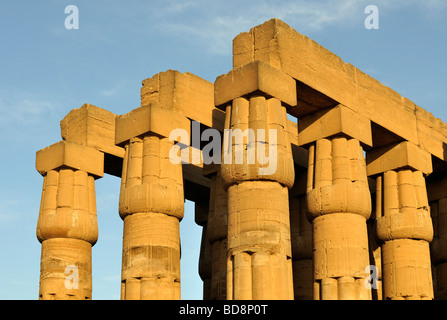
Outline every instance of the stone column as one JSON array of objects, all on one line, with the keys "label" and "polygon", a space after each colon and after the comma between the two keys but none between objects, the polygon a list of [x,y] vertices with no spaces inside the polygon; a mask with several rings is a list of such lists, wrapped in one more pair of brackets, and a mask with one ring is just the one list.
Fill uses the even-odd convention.
[{"label": "stone column", "polygon": [[289,194],[290,220],[291,238],[293,273],[294,291],[294,300],[313,300],[312,242],[312,226],[307,217],[306,188],[306,179],[307,171],[303,170],[298,172],[296,171],[295,183]]},{"label": "stone column", "polygon": [[121,299],[130,300],[162,299],[163,300],[180,299],[180,247],[179,224],[184,212],[184,201],[182,167],[181,161],[176,163],[170,157],[170,151],[174,144],[168,137],[171,129],[188,127],[189,123],[184,124],[177,122],[175,113],[161,110],[155,105],[150,105],[133,110],[125,115],[118,117],[116,123],[116,144],[125,146],[119,206],[119,213],[124,222],[122,264]]},{"label": "stone column", "polygon": [[307,185],[307,200],[309,215],[313,229],[313,252],[314,300],[348,300],[371,299],[371,291],[366,288],[365,283],[366,274],[365,269],[369,264],[368,239],[366,221],[369,217],[371,212],[371,200],[368,185],[362,144],[371,145],[371,132],[369,120],[341,105],[334,108],[301,118],[299,122],[299,134],[298,138],[301,145],[309,145],[309,159]]},{"label": "stone column", "polygon": [[212,280],[211,276],[212,272],[212,258],[211,245],[207,239],[207,226],[206,224],[202,227],[201,248],[200,246],[199,262],[198,269],[200,278],[203,282],[203,300],[211,300],[211,294]]},{"label": "stone column", "polygon": [[202,233],[200,250],[198,267],[199,275],[203,283],[203,300],[210,300],[211,292],[211,257],[212,253],[211,250],[211,246],[208,240],[207,241],[208,218],[210,202],[210,199],[212,192],[209,192],[206,197],[198,198],[194,200],[195,220],[196,224],[202,227]]},{"label": "stone column", "polygon": [[377,206],[376,213],[378,238],[381,242],[382,256],[382,279],[384,299],[401,300],[408,299],[433,299],[433,290],[431,266],[429,244],[433,237],[433,229],[428,202],[424,175],[429,174],[432,170],[431,155],[410,142],[402,142],[370,151],[367,156],[368,175],[376,177],[376,192]]},{"label": "stone column", "polygon": [[211,277],[210,294],[209,298],[213,300],[225,300],[226,298],[227,255],[227,239],[228,227],[227,223],[228,215],[228,200],[227,193],[224,188],[222,179],[219,168],[217,171],[212,177],[211,182],[210,203],[207,228],[207,240],[210,245],[211,259]]},{"label": "stone column", "polygon": [[[227,299],[293,299],[293,289],[288,196],[288,189],[292,187],[294,179],[294,169],[290,143],[286,134],[287,118],[285,104],[296,105],[296,84],[294,80],[281,71],[259,61],[255,61],[218,78],[215,83],[215,105],[226,108],[226,118],[224,144],[221,169],[222,175],[228,194],[228,243],[227,266]],[[240,139],[231,137],[245,132],[245,137]]]},{"label": "stone column", "polygon": [[428,184],[429,188],[428,197],[429,195],[431,215],[433,220],[434,232],[434,237],[431,246],[431,253],[434,275],[434,298],[440,300],[447,300],[447,181],[445,177],[441,180]]},{"label": "stone column", "polygon": [[[368,282],[371,287],[372,300],[383,300],[382,287],[382,265],[381,250],[380,241],[377,237],[376,227],[377,223],[377,214],[381,215],[380,214],[380,206],[378,212],[377,208],[376,185],[376,180],[370,177],[368,179],[372,202],[372,212],[370,217],[367,221],[368,241],[369,246],[370,262],[371,267],[370,270],[370,275],[368,278]],[[379,199],[380,201],[380,194]]]},{"label": "stone column", "polygon": [[90,300],[92,296],[92,270],[91,251],[98,238],[98,228],[96,212],[95,179],[103,176],[104,157],[103,153],[88,147],[69,142],[61,141],[37,152],[36,157],[36,168],[44,177],[41,205],[37,226],[37,238],[42,243],[41,256],[39,299],[44,300]]}]

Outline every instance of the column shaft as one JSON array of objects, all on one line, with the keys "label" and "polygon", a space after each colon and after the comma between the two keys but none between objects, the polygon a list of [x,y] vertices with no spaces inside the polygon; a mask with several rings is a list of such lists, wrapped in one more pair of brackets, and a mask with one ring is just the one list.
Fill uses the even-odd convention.
[{"label": "column shaft", "polygon": [[228,217],[228,197],[223,185],[223,181],[220,173],[220,169],[218,169],[215,175],[212,176],[210,198],[210,203],[207,230],[207,240],[211,248],[211,278],[210,299],[225,300],[226,296],[227,255],[227,241],[228,225],[227,221]]},{"label": "column shaft", "polygon": [[125,146],[125,156],[123,164],[122,182],[120,196],[119,213],[124,222],[122,269],[122,299],[180,299],[180,252],[179,221],[183,218],[184,203],[182,170],[181,163],[175,164],[169,160],[169,151],[173,143],[167,138],[161,138],[154,134],[148,133],[141,137],[131,138]]},{"label": "column shaft", "polygon": [[433,290],[430,255],[429,244],[433,237],[433,228],[430,215],[424,177],[421,171],[406,169],[390,170],[385,172],[376,179],[377,190],[382,192],[380,207],[381,216],[377,216],[377,231],[378,237],[382,242],[382,261],[383,293],[385,299],[433,299]]},{"label": "column shaft", "polygon": [[294,300],[313,300],[313,283],[312,250],[312,226],[309,222],[306,215],[307,207],[305,195],[299,197],[289,196],[290,216],[291,237],[292,253],[294,292]]},{"label": "column shaft", "polygon": [[314,299],[320,300],[335,299],[371,299],[371,292],[365,285],[366,274],[365,269],[369,264],[368,239],[366,221],[369,217],[371,212],[371,200],[367,181],[365,161],[362,148],[358,140],[341,136],[334,136],[330,138],[320,139],[309,147],[309,159],[307,189],[307,202],[313,229],[314,293]]},{"label": "column shaft", "polygon": [[[433,258],[432,261],[434,268],[435,291],[434,294],[436,299],[447,300],[447,197],[438,200],[430,202],[431,215],[433,220],[434,230],[434,238],[432,243],[431,252]],[[445,182],[441,186],[445,186]],[[444,187],[443,190],[447,190]]]},{"label": "column shaft", "polygon": [[203,282],[203,300],[211,300],[211,286],[212,252],[211,245],[207,238],[208,230],[208,219],[210,204],[210,199],[212,195],[212,190],[209,193],[199,198],[194,199],[195,220],[196,224],[202,227],[201,246],[200,245],[199,262],[198,267],[199,275]]},{"label": "column shaft", "polygon": [[42,243],[39,298],[44,300],[61,299],[73,299],[80,300],[91,299],[92,294],[91,255],[91,250],[98,237],[98,229],[96,211],[95,186],[94,177],[84,171],[66,168],[47,171],[44,179],[41,206],[37,227],[37,238]]},{"label": "column shaft", "polygon": [[371,267],[370,274],[368,281],[371,286],[372,300],[383,300],[382,281],[382,255],[380,241],[377,236],[376,230],[377,220],[377,216],[381,216],[382,193],[380,187],[377,187],[375,183],[375,179],[369,178],[370,189],[372,193],[372,211],[370,219],[367,222],[368,238],[370,258],[370,263]]},{"label": "column shaft", "polygon": [[[285,108],[278,99],[254,95],[248,99],[240,98],[233,100],[232,106],[227,107],[226,120],[226,129],[249,131],[248,135],[242,139],[228,142],[232,153],[231,164],[224,158],[222,168],[222,176],[228,189],[228,245],[227,268],[227,299],[293,299],[293,289],[288,196],[288,189],[293,185],[294,171],[290,143],[286,134],[287,117]],[[275,166],[270,172],[261,173],[268,166]],[[237,163],[238,149],[241,153],[242,163]],[[253,163],[248,159],[256,153]],[[270,160],[268,164],[263,160],[269,156]],[[255,130],[250,137],[250,129]]]},{"label": "column shaft", "polygon": [[202,227],[202,231],[201,244],[199,258],[199,265],[198,267],[199,275],[203,283],[203,300],[211,300],[211,293],[212,281],[211,276],[212,270],[212,247],[210,243],[207,239],[207,223]]}]

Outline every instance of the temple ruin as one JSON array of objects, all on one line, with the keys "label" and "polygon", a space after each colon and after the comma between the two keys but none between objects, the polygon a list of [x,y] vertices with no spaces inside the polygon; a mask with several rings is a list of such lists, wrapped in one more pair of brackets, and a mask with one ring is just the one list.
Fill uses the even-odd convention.
[{"label": "temple ruin", "polygon": [[[193,74],[167,70],[142,81],[141,106],[121,116],[89,104],[73,110],[61,121],[61,141],[36,152],[36,169],[44,177],[41,203],[36,235],[41,244],[41,259],[39,299],[92,299],[92,247],[98,239],[95,191],[95,180],[109,174],[121,178],[118,212],[123,221],[121,299],[180,299],[180,243],[179,224],[183,216],[185,199],[195,202],[195,221],[203,230],[198,271],[203,282],[203,299],[281,299],[336,300],[447,299],[447,124],[293,29],[276,18],[236,36],[233,42],[233,69],[211,83]],[[181,129],[191,137],[193,123],[200,123],[200,132],[213,128],[223,136],[226,130],[273,130],[274,134],[244,136],[242,140],[229,140],[229,150],[241,150],[243,161],[227,161],[203,163],[203,145],[171,137],[172,130]],[[246,162],[253,144],[275,147],[275,171],[270,174],[260,174],[265,165],[258,153],[255,162]],[[70,265],[78,269],[79,274],[77,286],[67,286],[67,269]],[[178,146],[182,161],[175,163],[169,154]]]}]

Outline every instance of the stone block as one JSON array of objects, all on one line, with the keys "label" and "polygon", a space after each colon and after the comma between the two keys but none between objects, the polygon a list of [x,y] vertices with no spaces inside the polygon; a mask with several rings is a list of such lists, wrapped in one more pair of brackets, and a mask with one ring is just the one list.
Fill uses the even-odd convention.
[{"label": "stone block", "polygon": [[[164,137],[169,137],[172,130],[177,129],[184,129],[190,137],[190,120],[186,117],[172,110],[167,110],[162,108],[156,104],[152,103],[147,105],[137,108],[124,115],[121,115],[116,118],[115,145],[121,145],[132,138],[151,132]],[[181,142],[189,145],[189,141],[183,141]]]},{"label": "stone block", "polygon": [[314,248],[313,257],[315,261],[314,270],[314,276],[317,280],[329,277],[334,278],[346,276],[353,276],[361,278],[365,278],[365,267],[369,265],[367,234],[365,218],[356,214],[351,214],[335,213],[318,217],[313,220],[313,244]]},{"label": "stone block", "polygon": [[402,168],[409,168],[420,171],[426,175],[430,174],[432,171],[432,161],[431,154],[412,143],[407,141],[405,141],[400,143],[375,149],[368,152],[366,157],[367,167],[367,172],[368,176],[372,176],[378,174],[391,170],[396,170]]},{"label": "stone block", "polygon": [[[327,103],[307,105],[306,101],[323,102],[322,97],[327,97],[328,101],[333,100],[357,112],[364,117],[374,122],[402,138],[415,144],[419,144],[414,108],[414,104],[383,84],[348,63],[346,63],[336,55],[307,37],[299,33],[282,21],[277,19],[273,19],[240,34],[233,40],[233,67],[237,68],[252,61],[259,60],[281,70],[306,86],[306,92],[297,91],[297,106],[293,105],[289,112],[296,115],[308,113],[312,108],[321,109],[328,107]],[[421,147],[430,152],[440,152],[440,144],[428,142]],[[294,111],[300,108],[304,110]]]},{"label": "stone block", "polygon": [[124,149],[115,145],[115,121],[116,115],[109,111],[102,109],[90,104],[85,104],[80,108],[74,109],[69,112],[60,123],[62,140],[72,142],[94,148],[105,153],[113,155],[123,159],[124,153]]},{"label": "stone block", "polygon": [[[82,240],[65,238],[55,238],[43,241],[41,253],[39,300],[91,300],[92,296],[92,264],[91,260],[92,252],[91,244]],[[71,280],[66,275],[78,275]]]},{"label": "stone block", "polygon": [[371,122],[366,118],[342,105],[337,106],[327,110],[323,110],[311,115],[300,118],[298,124],[298,142],[301,147],[317,140],[340,134],[342,134],[356,139],[366,145],[371,146],[372,144]]},{"label": "stone block", "polygon": [[277,98],[289,106],[294,106],[297,104],[296,95],[296,83],[294,79],[278,69],[272,67],[267,63],[260,61],[254,61],[248,64],[232,70],[228,74],[219,76],[215,82],[215,105],[220,106],[236,98],[256,92],[262,92],[263,94]]},{"label": "stone block", "polygon": [[41,175],[45,175],[48,171],[57,169],[62,167],[66,167],[87,172],[96,177],[102,177],[104,173],[104,154],[98,150],[82,145],[71,142],[61,141],[36,152],[36,169]]},{"label": "stone block", "polygon": [[418,144],[418,137],[416,125],[416,118],[410,102],[391,89],[385,86],[375,79],[357,69],[355,74],[356,76],[356,92],[354,93],[357,97],[355,102],[358,106],[359,113],[393,133],[408,141]]},{"label": "stone block", "polygon": [[243,32],[234,38],[233,43],[233,69],[249,63],[253,61],[253,55],[254,37],[253,33],[247,32]]},{"label": "stone block", "polygon": [[435,118],[432,114],[418,106],[415,106],[416,123],[417,127],[417,132],[419,140],[419,144],[421,148],[428,151],[432,154],[441,159],[443,159],[447,154],[445,150],[446,138],[446,124],[442,122],[439,118]]},{"label": "stone block", "polygon": [[400,239],[392,241],[386,241],[382,247],[382,259],[384,291],[384,299],[433,299],[433,290],[429,243],[425,241],[421,241],[406,239]]},{"label": "stone block", "polygon": [[141,106],[151,103],[157,103],[161,108],[171,110],[181,114],[189,118],[199,122],[208,127],[213,127],[223,132],[225,113],[214,106],[214,88],[213,84],[191,73],[183,73],[173,70],[159,73],[150,78],[146,79],[142,81],[141,96]]}]

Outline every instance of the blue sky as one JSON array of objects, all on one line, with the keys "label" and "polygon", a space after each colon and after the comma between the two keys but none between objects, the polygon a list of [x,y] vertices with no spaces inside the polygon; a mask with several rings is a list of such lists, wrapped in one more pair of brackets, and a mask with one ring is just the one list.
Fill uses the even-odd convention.
[{"label": "blue sky", "polygon": [[[35,235],[43,179],[35,169],[35,152],[60,140],[59,122],[70,110],[89,103],[119,114],[124,114],[139,106],[141,81],[159,72],[171,69],[193,73],[211,82],[218,76],[228,72],[232,66],[232,40],[237,34],[274,17],[280,19],[378,80],[447,122],[447,104],[445,98],[447,79],[447,2],[440,0],[412,0],[376,1],[349,0],[331,1],[233,1],[208,1],[202,0],[180,1],[115,0],[77,1],[50,0],[40,1],[2,0],[0,5],[0,145],[2,152],[0,159],[0,278],[0,299],[38,299],[40,245]],[[99,232],[99,240],[93,248],[93,299],[119,299],[122,238],[122,222],[118,214],[119,179],[107,176],[96,182]],[[182,299],[202,299],[201,281],[197,274],[197,267],[201,230],[194,222],[193,203],[186,202],[185,217],[180,225],[182,237]],[[365,7],[371,3],[379,8],[379,30],[368,30],[364,27]],[[79,8],[79,30],[66,30],[64,7],[71,4]]]}]

